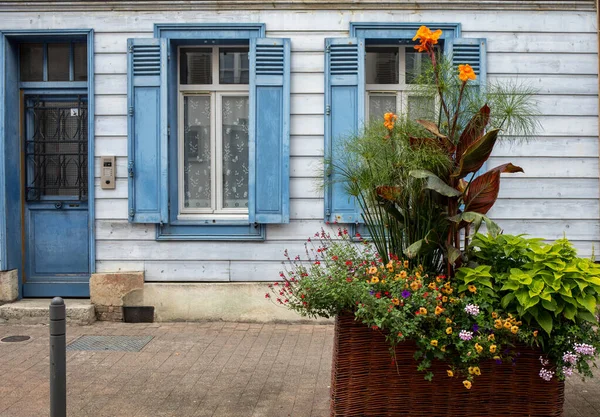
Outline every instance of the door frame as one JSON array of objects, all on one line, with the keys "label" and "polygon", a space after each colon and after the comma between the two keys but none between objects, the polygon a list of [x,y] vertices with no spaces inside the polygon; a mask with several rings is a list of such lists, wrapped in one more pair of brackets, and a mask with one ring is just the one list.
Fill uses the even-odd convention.
[{"label": "door frame", "polygon": [[[26,88],[28,94],[41,94],[64,92],[66,88],[79,88],[87,93],[88,107],[88,194],[89,266],[90,275],[95,272],[95,171],[94,134],[95,130],[94,69],[94,29],[65,29],[63,30],[12,30],[0,31],[0,110],[0,177],[0,271],[17,269],[19,274],[19,298],[23,297],[23,263],[24,257],[23,246],[22,189],[21,178],[23,169],[20,152],[21,148],[21,89]],[[18,44],[22,42],[69,41],[75,39],[84,39],[87,45],[88,78],[86,82],[35,82],[19,83],[18,64]],[[50,283],[37,284],[35,290],[28,289],[28,296],[46,297],[53,294],[69,297],[89,297],[89,283]],[[18,142],[14,140],[9,142],[8,138],[16,138]]]}]

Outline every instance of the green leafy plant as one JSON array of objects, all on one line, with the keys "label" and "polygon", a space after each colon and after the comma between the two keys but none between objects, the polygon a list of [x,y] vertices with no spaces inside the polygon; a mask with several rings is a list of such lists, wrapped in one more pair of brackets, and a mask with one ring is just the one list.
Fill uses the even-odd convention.
[{"label": "green leafy plant", "polygon": [[[588,259],[577,258],[575,249],[565,238],[550,244],[544,244],[538,239],[528,239],[522,236],[501,235],[495,236],[477,234],[473,239],[470,258],[472,262],[484,264],[473,268],[460,268],[457,273],[457,279],[462,282],[459,291],[469,285],[477,285],[481,290],[482,294],[490,299],[499,298],[503,309],[514,314],[518,314],[524,321],[536,323],[550,336],[556,321],[568,320],[578,325],[584,321],[596,323],[596,310],[600,300],[600,266]],[[493,291],[494,286],[498,287]]]}]

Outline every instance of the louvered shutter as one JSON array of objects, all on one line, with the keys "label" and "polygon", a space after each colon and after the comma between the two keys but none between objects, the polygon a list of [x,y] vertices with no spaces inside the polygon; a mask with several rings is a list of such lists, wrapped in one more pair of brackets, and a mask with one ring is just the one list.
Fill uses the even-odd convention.
[{"label": "louvered shutter", "polygon": [[486,39],[482,38],[453,38],[448,41],[448,46],[447,51],[451,54],[453,67],[458,68],[458,65],[465,64],[469,64],[473,69],[478,78],[474,81],[469,81],[469,85],[477,85],[481,88],[485,88],[487,80],[486,51]]},{"label": "louvered shutter", "polygon": [[250,97],[249,126],[250,132],[249,155],[249,219],[251,223],[289,223],[289,187],[290,105],[290,39],[255,38],[250,41],[250,67],[252,72],[250,78]]},{"label": "louvered shutter", "polygon": [[364,73],[364,41],[356,38],[327,38],[325,42],[325,157],[331,164],[331,168],[326,170],[324,202],[325,206],[325,220],[330,222],[349,223],[362,223],[362,217],[357,200],[346,192],[346,186],[338,172],[342,154],[344,139],[353,134],[357,133],[363,122],[365,112]]},{"label": "louvered shutter", "polygon": [[166,223],[168,218],[167,155],[167,100],[166,39],[128,39],[128,164],[129,180],[128,185],[129,221],[137,223]]},{"label": "louvered shutter", "polygon": [[[486,87],[487,81],[487,74],[486,55],[487,47],[485,38],[454,38],[449,40],[447,51],[451,54],[453,67],[458,71],[458,65],[469,64],[473,69],[477,76],[476,80],[467,82],[467,88],[478,88],[483,91]],[[487,171],[487,162],[475,173],[475,177],[479,176]]]}]

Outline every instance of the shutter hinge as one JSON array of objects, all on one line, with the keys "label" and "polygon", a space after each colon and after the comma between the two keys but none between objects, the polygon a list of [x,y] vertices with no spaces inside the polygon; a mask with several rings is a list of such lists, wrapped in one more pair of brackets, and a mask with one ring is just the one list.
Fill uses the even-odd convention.
[{"label": "shutter hinge", "polygon": [[129,53],[133,53],[133,45],[129,45]]},{"label": "shutter hinge", "polygon": [[331,113],[331,106],[329,105],[327,105],[325,111],[326,115],[330,115]]},{"label": "shutter hinge", "polygon": [[134,161],[130,161],[128,165],[128,173],[129,177],[133,178],[134,176]]},{"label": "shutter hinge", "polygon": [[128,115],[131,117],[132,117],[134,113],[134,109],[133,106],[130,106],[128,111]]},{"label": "shutter hinge", "polygon": [[325,53],[330,53],[331,47],[329,44],[325,49]]},{"label": "shutter hinge", "polygon": [[171,129],[169,125],[167,128],[167,133],[169,139],[171,135]]},{"label": "shutter hinge", "polygon": [[325,213],[325,215],[329,217],[331,214],[331,213],[330,209],[327,209]]},{"label": "shutter hinge", "polygon": [[167,59],[170,60],[171,60],[171,55],[169,52],[167,55]]},{"label": "shutter hinge", "polygon": [[129,216],[132,220],[133,219],[135,214],[135,210],[132,208],[130,208],[129,212]]}]

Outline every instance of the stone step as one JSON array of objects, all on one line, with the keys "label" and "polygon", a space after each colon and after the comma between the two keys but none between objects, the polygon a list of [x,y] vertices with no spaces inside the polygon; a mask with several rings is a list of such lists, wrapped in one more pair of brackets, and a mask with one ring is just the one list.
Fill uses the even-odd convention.
[{"label": "stone step", "polygon": [[[5,304],[0,306],[0,323],[29,325],[32,324],[49,324],[49,306],[52,299],[23,299],[12,303]],[[67,323],[72,324],[85,325],[90,324],[96,320],[95,309],[88,299],[65,299],[66,309]]]}]

